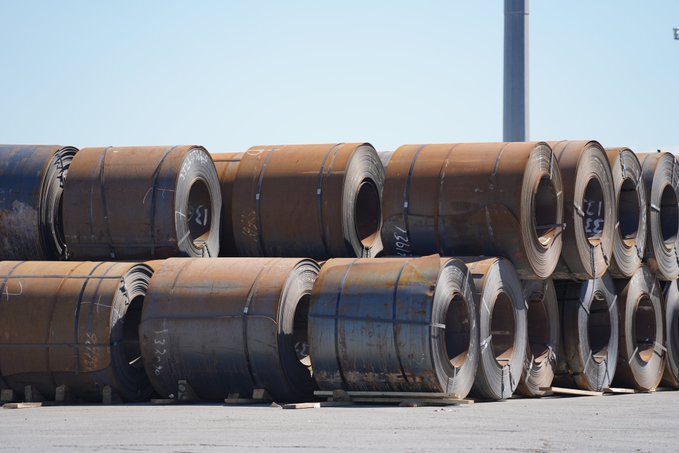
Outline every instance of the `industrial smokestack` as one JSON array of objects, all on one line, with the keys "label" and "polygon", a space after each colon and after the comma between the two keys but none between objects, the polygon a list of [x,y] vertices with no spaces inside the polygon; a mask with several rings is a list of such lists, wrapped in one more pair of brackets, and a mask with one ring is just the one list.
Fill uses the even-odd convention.
[{"label": "industrial smokestack", "polygon": [[505,0],[504,31],[504,93],[503,116],[503,139],[508,142],[527,141],[529,134],[529,97],[528,82],[529,56],[529,17],[529,0]]}]

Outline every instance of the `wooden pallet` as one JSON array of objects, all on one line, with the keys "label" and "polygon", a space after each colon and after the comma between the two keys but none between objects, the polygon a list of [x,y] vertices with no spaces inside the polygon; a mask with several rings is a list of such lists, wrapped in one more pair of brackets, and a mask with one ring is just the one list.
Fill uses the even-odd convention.
[{"label": "wooden pallet", "polygon": [[455,395],[446,393],[414,392],[386,392],[364,391],[353,391],[335,390],[333,391],[315,391],[313,395],[323,398],[327,398],[327,402],[340,403],[361,403],[384,404],[397,404],[402,407],[435,406],[464,405],[470,405],[475,402],[470,399],[462,399]]},{"label": "wooden pallet", "polygon": [[636,390],[628,388],[606,388],[601,391],[593,391],[578,389],[558,387],[541,387],[540,390],[550,394],[555,394],[575,396],[602,396],[607,395],[630,394],[637,393]]}]

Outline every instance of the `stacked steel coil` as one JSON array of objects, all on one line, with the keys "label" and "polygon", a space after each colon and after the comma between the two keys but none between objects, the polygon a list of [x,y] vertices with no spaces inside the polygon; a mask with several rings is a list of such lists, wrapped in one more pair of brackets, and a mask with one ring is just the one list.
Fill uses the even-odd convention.
[{"label": "stacked steel coil", "polygon": [[[439,394],[501,401],[517,393],[533,397],[546,396],[554,385],[600,392],[614,385],[652,392],[658,386],[679,388],[679,181],[676,158],[669,153],[637,154],[627,148],[604,149],[597,141],[558,142],[408,145],[380,154],[368,143],[316,145],[257,146],[240,153],[210,154],[201,146],[76,148],[53,146],[0,146],[0,259],[53,261],[0,261],[0,385],[19,397],[55,399],[67,392],[79,400],[102,401],[107,393],[128,401],[147,401],[153,393],[174,400],[182,395],[209,402],[266,395],[279,402],[315,400],[314,390],[398,394]],[[140,264],[112,261],[161,259]]]}]

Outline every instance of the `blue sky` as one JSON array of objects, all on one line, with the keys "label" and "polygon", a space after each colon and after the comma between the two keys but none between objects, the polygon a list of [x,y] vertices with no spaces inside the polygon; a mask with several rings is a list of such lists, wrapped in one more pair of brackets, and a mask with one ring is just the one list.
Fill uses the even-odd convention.
[{"label": "blue sky", "polygon": [[[350,141],[369,141],[380,150],[392,150],[404,143],[499,141],[502,137],[502,91],[503,1],[216,1],[0,1],[0,143],[53,143],[80,146],[182,144],[203,144],[212,152],[242,151],[253,145]],[[531,140],[597,139],[607,146],[629,146],[638,151],[664,149],[679,153],[679,41],[673,40],[672,27],[679,27],[679,1],[585,0],[560,1],[532,0],[530,7],[530,61],[531,103],[530,136]]]}]

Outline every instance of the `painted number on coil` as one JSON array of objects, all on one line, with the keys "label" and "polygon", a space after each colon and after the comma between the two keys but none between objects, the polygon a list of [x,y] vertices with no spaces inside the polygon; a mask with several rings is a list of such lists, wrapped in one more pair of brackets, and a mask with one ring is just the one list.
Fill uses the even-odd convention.
[{"label": "painted number on coil", "polygon": [[600,236],[603,230],[604,221],[603,212],[603,201],[585,200],[585,232],[588,237]]},{"label": "painted number on coil", "polygon": [[208,207],[201,205],[196,206],[198,207],[189,206],[189,215],[188,220],[189,222],[193,221],[199,225],[204,226],[208,224],[209,215],[209,211]]},{"label": "painted number on coil", "polygon": [[393,234],[395,243],[396,254],[400,256],[412,256],[411,246],[408,235],[406,230],[395,225],[395,230]]},{"label": "painted number on coil", "polygon": [[163,330],[154,331],[155,337],[153,341],[154,345],[154,356],[152,364],[153,368],[153,371],[156,376],[160,376],[163,368],[162,364],[163,362],[163,356],[167,354],[166,343],[166,339],[165,337],[168,332],[168,329],[161,329]]}]

